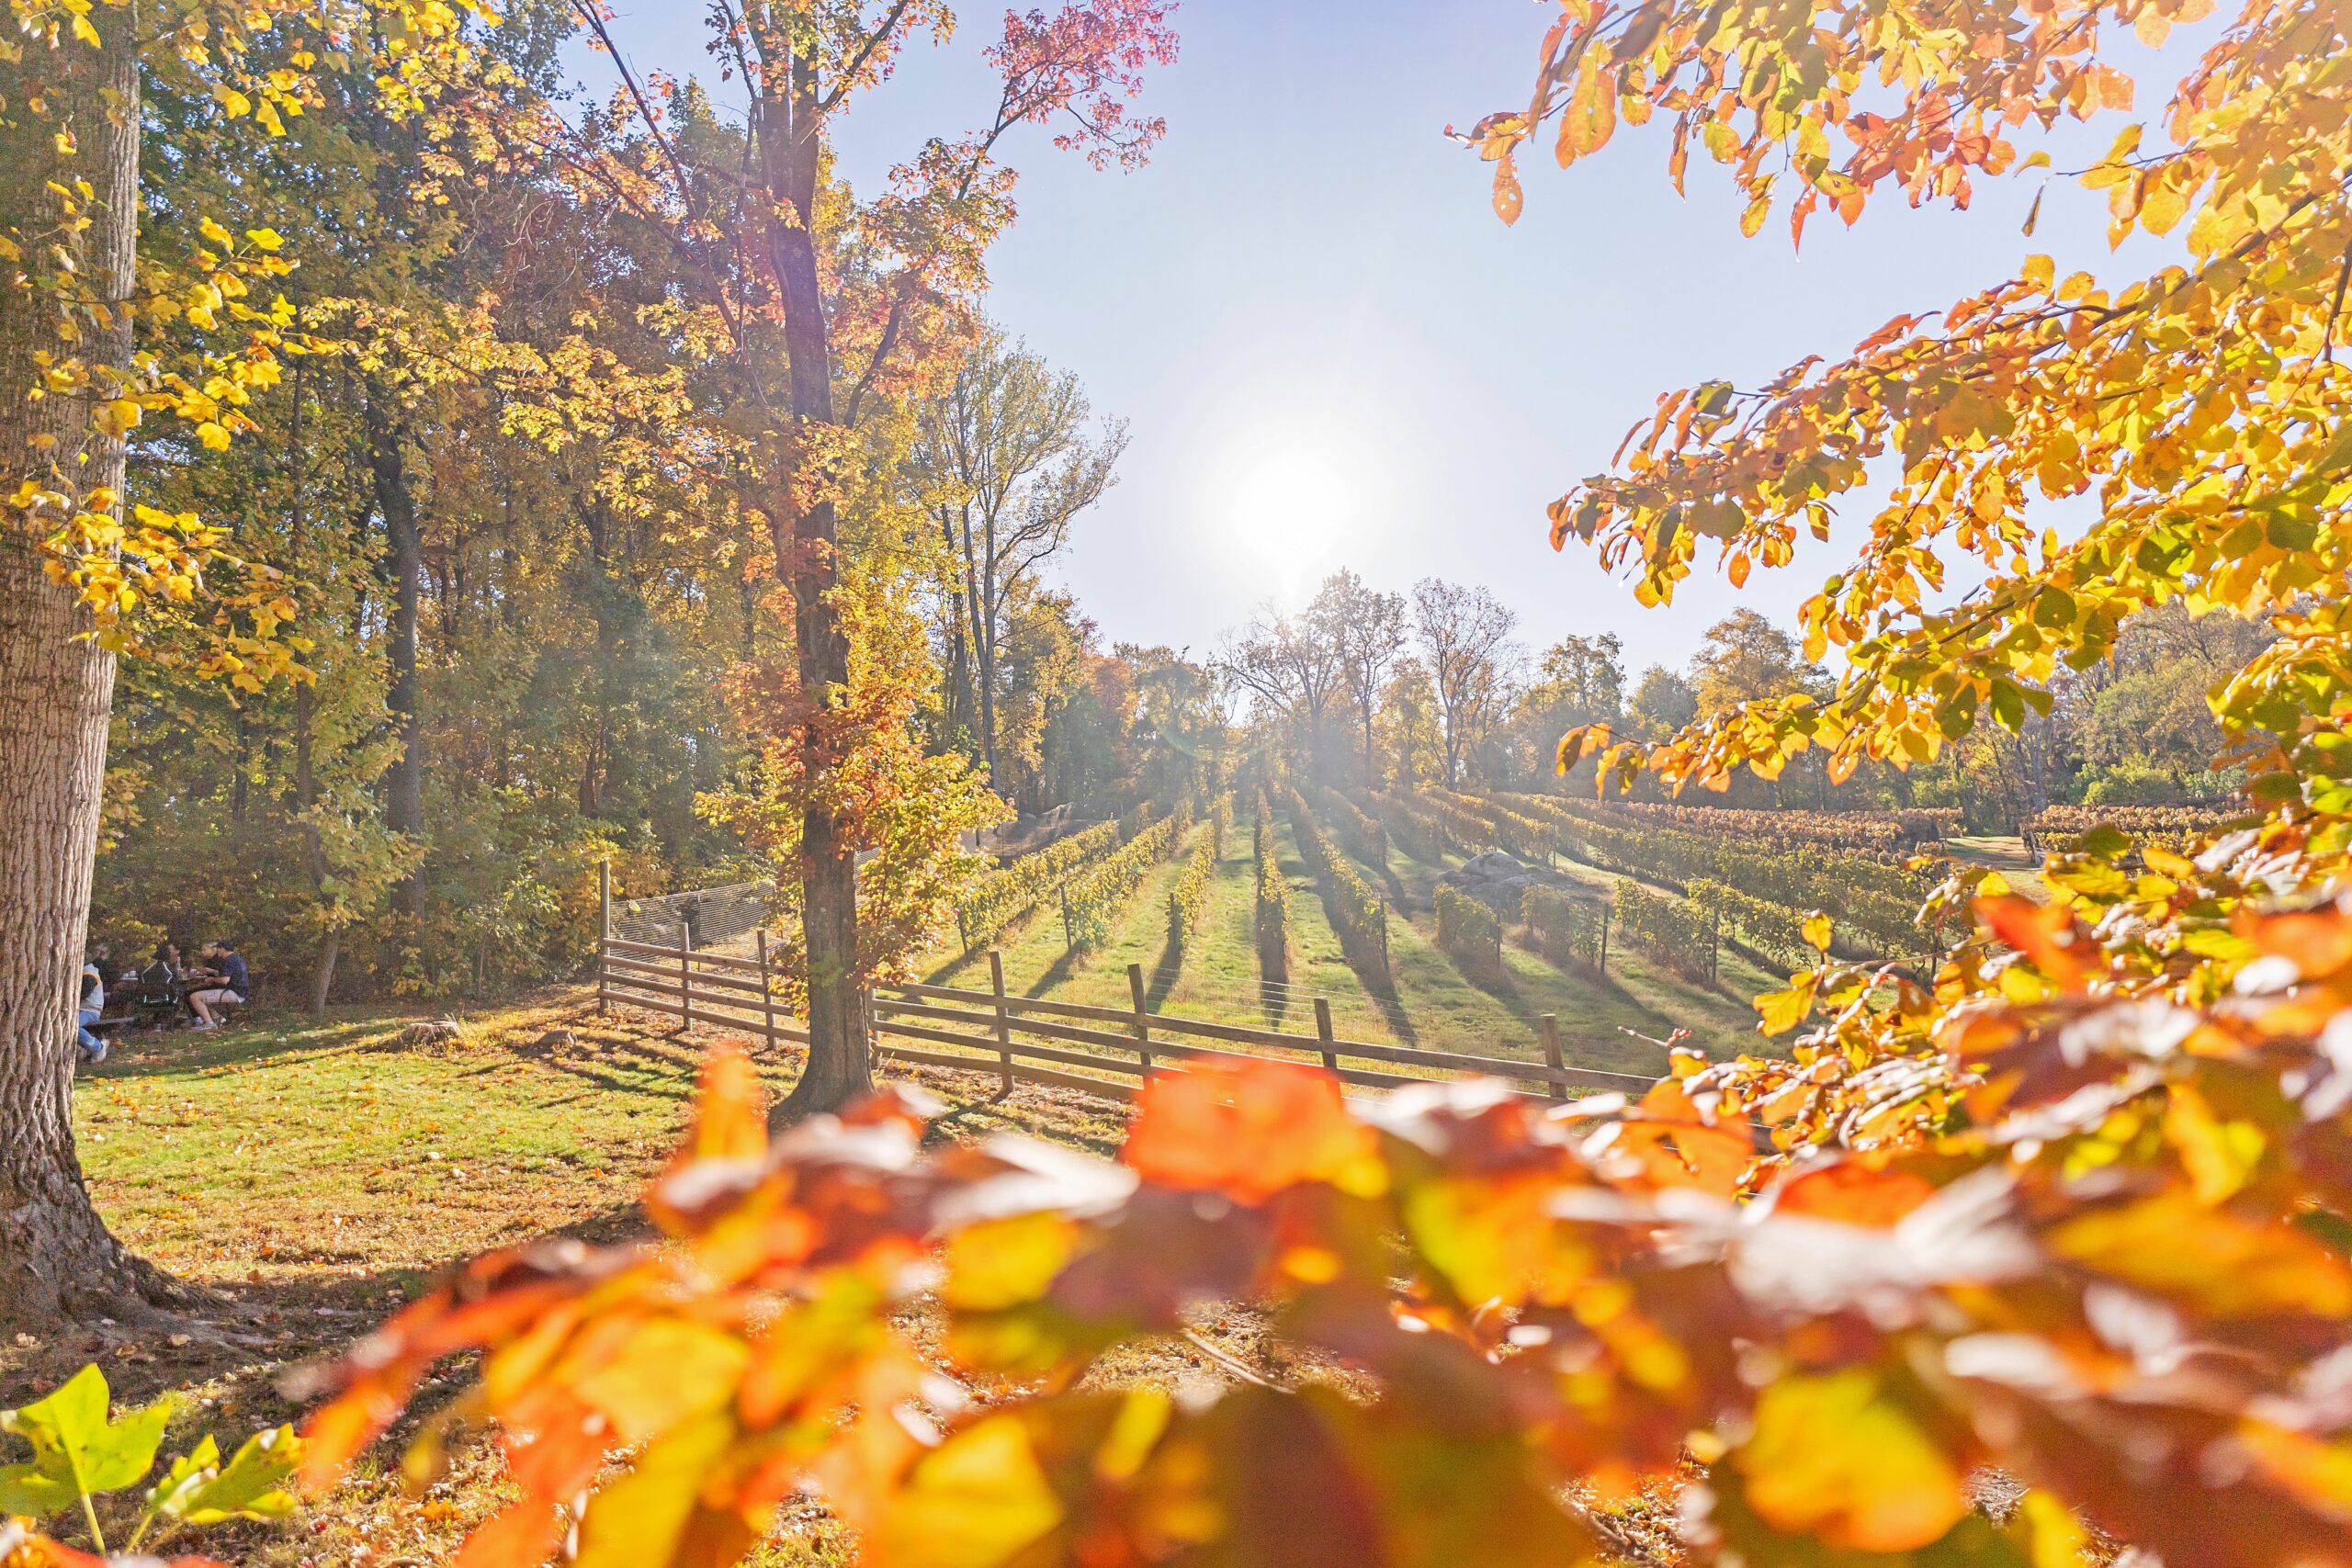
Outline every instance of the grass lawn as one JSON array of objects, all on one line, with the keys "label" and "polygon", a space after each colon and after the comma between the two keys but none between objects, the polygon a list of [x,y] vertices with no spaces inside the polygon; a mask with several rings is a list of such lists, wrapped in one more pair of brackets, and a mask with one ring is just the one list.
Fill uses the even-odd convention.
[{"label": "grass lawn", "polygon": [[[216,1034],[134,1035],[76,1082],[77,1142],[93,1197],[123,1243],[209,1296],[164,1331],[116,1324],[0,1346],[0,1408],[25,1403],[96,1360],[125,1404],[171,1393],[179,1401],[166,1456],[211,1430],[229,1442],[301,1414],[280,1382],[288,1368],[336,1351],[413,1295],[435,1269],[476,1253],[553,1232],[607,1241],[636,1233],[638,1196],[680,1135],[700,1060],[718,1032],[678,1033],[670,1021],[623,1011],[599,1021],[590,990],[573,987],[471,1013],[465,1044],[412,1047],[403,1038],[414,1010],[350,1010],[321,1022],[267,1015]],[[210,1555],[262,1568],[439,1562],[498,1498],[497,1463],[481,1443],[460,1446],[450,1478],[416,1498],[374,1470],[288,1527],[242,1527],[199,1542]],[[992,1078],[894,1068],[940,1092],[950,1108],[934,1126],[941,1138],[1023,1130],[1107,1154],[1124,1134],[1125,1108],[1031,1085],[996,1101]],[[795,1517],[762,1562],[798,1564],[844,1562],[833,1527],[813,1508]],[[767,1054],[761,1064],[775,1091],[797,1076],[797,1052]],[[455,1388],[447,1382],[420,1397],[429,1408]]]}]

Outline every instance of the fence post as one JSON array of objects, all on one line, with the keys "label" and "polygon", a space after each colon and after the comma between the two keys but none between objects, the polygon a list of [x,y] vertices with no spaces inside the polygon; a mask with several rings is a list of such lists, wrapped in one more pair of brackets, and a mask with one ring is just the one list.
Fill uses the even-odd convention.
[{"label": "fence post", "polygon": [[1066,884],[1059,891],[1059,898],[1065,934],[1066,950],[1074,950],[1074,932]]},{"label": "fence post", "polygon": [[1142,1069],[1148,1075],[1153,1066],[1149,1047],[1148,1019],[1143,974],[1139,964],[1131,963],[1126,969],[1134,1017],[1133,1027]]},{"label": "fence post", "polygon": [[1340,1070],[1338,1056],[1334,1044],[1335,1035],[1329,999],[1326,996],[1317,995],[1314,999],[1317,1035],[1320,1043],[1323,1064],[1328,1071],[1337,1075]]},{"label": "fence post", "polygon": [[775,1030],[775,999],[772,986],[768,935],[763,927],[756,931],[756,949],[762,991],[765,1037],[772,1051],[780,1044]]},{"label": "fence post", "polygon": [[598,870],[599,931],[597,944],[597,1015],[602,1018],[608,1013],[608,990],[607,975],[608,945],[611,934],[611,881],[609,858],[600,859]]},{"label": "fence post", "polygon": [[1710,949],[1709,979],[1711,985],[1718,978],[1720,948],[1720,907],[1710,903]]},{"label": "fence post", "polygon": [[1605,974],[1609,950],[1609,937],[1613,910],[1613,897],[1603,899],[1600,929],[1599,967],[1601,973]]},{"label": "fence post", "polygon": [[691,1027],[692,996],[691,987],[692,971],[691,961],[692,953],[690,931],[682,914],[681,919],[678,953],[680,982],[680,1028],[682,1032]]},{"label": "fence post", "polygon": [[[1556,1014],[1547,1012],[1539,1016],[1539,1031],[1547,1066],[1557,1072],[1564,1068]],[[1549,1098],[1555,1101],[1566,1100],[1565,1085],[1556,1080],[1548,1086]]]},{"label": "fence post", "polygon": [[992,948],[988,954],[994,1000],[995,1030],[999,1049],[1003,1092],[1009,1094],[1013,1088],[1012,1055],[1011,1034],[1011,1019],[1007,1002],[1001,952]]}]

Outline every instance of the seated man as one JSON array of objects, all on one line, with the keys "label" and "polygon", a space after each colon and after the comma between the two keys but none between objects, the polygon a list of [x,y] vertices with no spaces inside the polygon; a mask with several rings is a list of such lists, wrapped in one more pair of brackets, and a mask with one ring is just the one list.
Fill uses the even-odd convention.
[{"label": "seated man", "polygon": [[244,960],[236,953],[234,942],[216,941],[204,951],[211,981],[189,992],[188,1001],[198,1016],[194,1028],[198,1032],[218,1028],[221,1021],[220,1015],[229,1006],[243,1005],[248,998],[250,991],[249,969]]}]

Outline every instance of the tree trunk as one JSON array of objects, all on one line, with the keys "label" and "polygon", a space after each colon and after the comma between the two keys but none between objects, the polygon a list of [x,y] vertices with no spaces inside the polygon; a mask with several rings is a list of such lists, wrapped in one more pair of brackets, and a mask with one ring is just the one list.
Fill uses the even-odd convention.
[{"label": "tree trunk", "polygon": [[[389,706],[401,749],[387,777],[386,822],[393,831],[414,838],[424,834],[423,781],[425,762],[417,663],[420,598],[424,564],[421,532],[413,493],[409,488],[401,428],[383,404],[390,392],[371,381],[364,398],[370,474],[378,507],[385,520],[393,604],[390,621]],[[406,916],[422,913],[424,891],[421,870],[402,878],[392,892],[393,908]]]},{"label": "tree trunk", "polygon": [[[96,1213],[83,1180],[72,1129],[75,1010],[103,785],[114,660],[85,636],[91,627],[72,590],[51,582],[32,533],[57,525],[55,517],[0,514],[0,689],[12,694],[0,708],[0,1322],[27,1327],[101,1315],[132,1319],[174,1295],[167,1278],[126,1253]],[[112,325],[83,321],[81,343],[69,345],[55,335],[53,306],[13,290],[0,303],[0,497],[28,480],[77,486],[83,502],[119,507],[126,461],[122,445],[92,430],[87,399],[67,394],[30,400],[37,352],[85,356],[95,365],[127,366],[138,194],[136,8],[100,11],[102,47],[36,51],[46,115],[27,111],[28,76],[21,65],[0,63],[0,221],[17,230],[28,257],[45,252],[65,225],[57,192],[86,178],[97,188],[86,229],[71,243],[78,282],[111,306]]]},{"label": "tree trunk", "polygon": [[[809,1049],[802,1078],[771,1114],[779,1124],[839,1108],[872,1090],[871,1062],[858,961],[855,853],[823,798],[839,743],[805,715],[795,722],[807,726],[807,796],[800,843],[803,941],[808,970]],[[767,260],[782,300],[792,415],[800,431],[834,423],[830,341],[814,239],[817,180],[824,152],[815,66],[795,58],[786,81],[772,73],[755,130],[772,219],[766,226]],[[838,707],[847,695],[850,649],[833,596],[839,583],[836,509],[829,496],[802,507],[793,501],[796,474],[778,474],[770,524],[776,532],[777,570],[794,601],[797,689],[804,703],[820,711]],[[805,460],[805,446],[796,438],[789,451],[794,465]]]},{"label": "tree trunk", "polygon": [[968,507],[965,513],[963,539],[976,651],[981,748],[991,787],[1003,794],[1003,786],[997,771],[997,734],[994,703],[998,676],[996,635],[998,617],[993,566],[995,547],[992,517],[987,521],[987,551],[976,560]]}]

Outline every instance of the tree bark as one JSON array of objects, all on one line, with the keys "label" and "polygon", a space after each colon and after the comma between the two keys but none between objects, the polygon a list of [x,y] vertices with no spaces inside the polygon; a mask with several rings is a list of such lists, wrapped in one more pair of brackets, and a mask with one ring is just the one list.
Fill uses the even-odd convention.
[{"label": "tree bark", "polygon": [[[423,782],[425,761],[417,661],[421,585],[424,567],[421,531],[413,496],[409,486],[401,428],[383,403],[390,393],[371,381],[364,398],[370,474],[378,506],[386,522],[389,571],[393,600],[390,622],[389,707],[401,750],[387,778],[386,823],[393,831],[416,838],[424,832]],[[414,916],[423,912],[424,888],[421,870],[406,876],[393,888],[392,904],[400,913]]]},{"label": "tree bark", "polygon": [[[839,1108],[872,1090],[867,1021],[858,965],[855,854],[823,799],[826,776],[838,766],[831,739],[811,712],[796,721],[807,725],[808,774],[800,845],[803,941],[808,974],[809,1050],[802,1077],[771,1114],[779,1124]],[[755,130],[770,213],[764,237],[767,261],[782,302],[794,435],[835,423],[831,346],[814,237],[817,182],[823,157],[823,118],[814,62],[795,57],[786,70],[771,69],[761,95]],[[776,501],[769,511],[780,578],[794,600],[798,696],[814,711],[836,709],[847,695],[850,649],[833,596],[839,584],[836,507],[828,496],[802,507],[793,498],[794,473],[776,475]],[[789,456],[794,467],[805,459],[804,444],[795,439]]]},{"label": "tree bark", "polygon": [[[0,690],[13,694],[0,713],[0,1323],[30,1327],[101,1315],[132,1319],[175,1295],[169,1280],[120,1247],[90,1201],[78,1161],[72,1127],[75,1010],[102,795],[114,658],[86,637],[92,626],[71,589],[50,582],[35,536],[58,519],[0,515]],[[87,503],[107,491],[117,510],[126,465],[123,445],[93,430],[88,398],[69,394],[30,399],[39,351],[126,367],[137,220],[139,90],[135,6],[100,11],[102,45],[37,51],[47,115],[28,112],[25,69],[0,62],[0,220],[49,248],[63,219],[57,192],[86,178],[96,189],[89,228],[70,241],[80,283],[111,306],[111,325],[85,320],[78,345],[59,340],[52,306],[16,291],[0,301],[0,496],[64,474]]]},{"label": "tree bark", "polygon": [[992,518],[985,520],[986,548],[976,564],[968,506],[963,518],[963,541],[974,622],[982,751],[991,786],[1003,793],[998,772],[997,738],[994,700],[998,679],[997,639],[998,605],[994,570],[995,547]]}]

